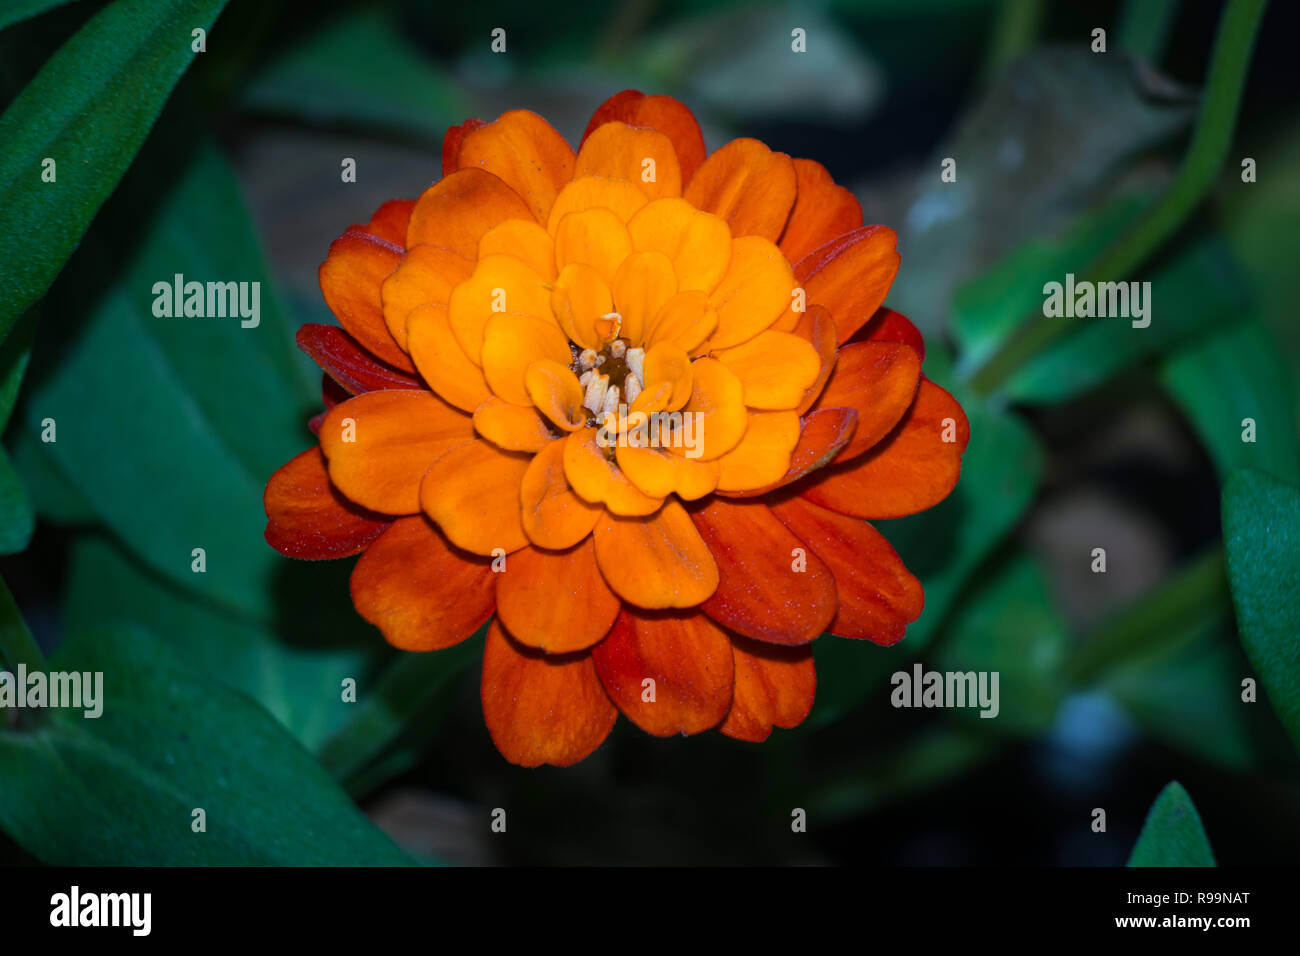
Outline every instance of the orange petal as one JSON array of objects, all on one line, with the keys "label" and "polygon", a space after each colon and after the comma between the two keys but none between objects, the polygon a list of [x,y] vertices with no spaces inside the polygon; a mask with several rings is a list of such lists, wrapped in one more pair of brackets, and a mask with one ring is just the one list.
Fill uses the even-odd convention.
[{"label": "orange petal", "polygon": [[635,90],[625,90],[613,96],[597,109],[584,134],[584,140],[602,125],[612,121],[620,121],[630,126],[652,128],[664,133],[672,142],[680,164],[682,183],[687,182],[705,159],[706,149],[699,125],[689,108],[674,98],[663,95],[647,95]]},{"label": "orange petal", "polygon": [[748,426],[739,444],[719,459],[720,471],[717,486],[719,491],[743,491],[766,487],[781,480],[787,471],[800,436],[800,420],[796,412],[788,411],[751,412],[748,417]]},{"label": "orange petal", "polygon": [[715,330],[718,318],[716,310],[706,293],[697,290],[678,293],[670,298],[659,311],[652,323],[650,332],[646,337],[647,344],[651,346],[667,343],[674,344],[689,353],[697,349]]},{"label": "orange petal", "polygon": [[655,447],[637,447],[621,443],[615,451],[619,467],[638,489],[652,497],[664,498],[673,492],[684,500],[697,500],[717,489],[721,470],[719,462],[702,462]]},{"label": "orange petal", "polygon": [[838,343],[843,344],[872,316],[883,302],[897,272],[899,261],[894,230],[873,224],[848,233],[810,253],[797,263],[794,274],[806,289],[808,302],[822,305],[829,309],[836,323]]},{"label": "orange petal", "polygon": [[839,351],[836,366],[818,402],[818,407],[853,407],[858,413],[857,428],[852,439],[838,455],[836,461],[842,462],[863,453],[887,436],[913,403],[920,378],[920,359],[912,349],[900,343],[864,342],[847,346]]},{"label": "orange petal", "polygon": [[558,222],[555,234],[555,259],[557,267],[562,270],[571,263],[584,263],[593,267],[607,283],[611,282],[618,267],[631,252],[631,241],[627,228],[614,212],[602,207],[567,214]]},{"label": "orange petal", "polygon": [[420,486],[420,506],[454,544],[474,554],[491,555],[498,549],[508,553],[526,546],[528,542],[521,525],[520,486],[531,459],[527,454],[503,452],[485,441],[474,440],[450,449],[430,467]]},{"label": "orange petal", "polygon": [[859,458],[827,468],[809,477],[809,487],[801,493],[811,501],[850,517],[876,519],[899,517],[925,510],[944,499],[956,484],[960,474],[961,456],[969,439],[969,424],[959,404],[942,388],[923,378],[913,405],[889,437]]},{"label": "orange petal", "polygon": [[384,319],[390,333],[401,348],[409,352],[407,325],[408,316],[419,306],[429,304],[446,306],[454,287],[470,276],[474,270],[474,262],[442,246],[420,245],[409,251],[396,270],[384,281],[381,294]]},{"label": "orange petal", "polygon": [[727,222],[734,237],[759,236],[775,243],[781,235],[796,199],[797,181],[794,164],[788,155],[774,152],[758,140],[743,138],[731,141],[709,156],[691,179],[684,193],[684,198],[701,210],[715,214]]},{"label": "orange petal", "polygon": [[681,195],[682,182],[680,165],[672,143],[664,133],[648,128],[637,128],[618,122],[610,122],[599,127],[584,139],[577,156],[575,177],[594,176],[635,182],[652,199]]},{"label": "orange petal", "polygon": [[268,519],[265,536],[270,545],[285,556],[314,560],[330,559],[350,556],[361,551],[389,526],[389,519],[356,506],[342,496],[329,481],[324,457],[318,447],[312,447],[294,457],[270,476],[264,495],[264,506]]},{"label": "orange petal", "polygon": [[621,603],[605,582],[598,569],[592,540],[588,538],[567,551],[553,551],[527,547],[507,557],[505,570],[496,576],[496,600],[499,619],[512,636],[521,643],[555,654],[584,650],[601,640],[609,631],[618,615]]},{"label": "orange petal", "polygon": [[843,234],[861,228],[863,219],[861,205],[850,191],[836,184],[827,170],[819,163],[806,159],[793,159],[797,183],[797,194],[794,206],[779,245],[789,261],[796,262],[812,251]]},{"label": "orange petal", "polygon": [[792,291],[796,284],[789,264],[776,246],[762,238],[752,236],[733,241],[729,268],[710,298],[718,312],[717,328],[707,344],[710,349],[728,348],[749,340],[771,326],[790,304]]},{"label": "orange petal", "polygon": [[835,582],[829,568],[781,523],[763,503],[742,503],[714,497],[707,506],[691,515],[717,563],[719,574],[718,588],[701,608],[717,622],[742,634],[776,644],[794,645],[809,642],[825,631],[836,612]]},{"label": "orange petal", "polygon": [[801,316],[791,332],[808,341],[818,353],[820,361],[818,374],[801,399],[797,411],[802,415],[814,405],[824,388],[835,366],[837,355],[837,333],[833,318],[825,307],[812,305]]},{"label": "orange petal", "polygon": [[448,312],[450,325],[466,355],[474,362],[481,365],[484,335],[487,324],[492,317],[503,314],[527,315],[548,321],[552,318],[550,303],[551,292],[542,279],[521,260],[512,256],[494,255],[478,261],[471,277],[457,285],[450,297]]},{"label": "orange petal", "polygon": [[598,329],[603,317],[614,311],[613,297],[608,285],[595,267],[584,263],[571,263],[560,272],[551,294],[551,309],[559,326],[567,337],[585,348],[600,350],[604,343]]},{"label": "orange petal", "polygon": [[759,743],[769,736],[773,726],[788,728],[799,725],[810,712],[815,698],[816,676],[811,646],[780,647],[733,636],[734,672],[733,704],[727,718],[720,728],[721,732],[734,738]]},{"label": "orange petal", "polygon": [[470,418],[428,392],[404,389],[368,392],[337,405],[327,415],[320,429],[320,445],[328,461],[329,476],[334,485],[353,502],[369,509],[391,515],[416,514],[419,510],[419,485],[426,471],[445,451],[474,437]]},{"label": "orange petal", "polygon": [[698,733],[716,727],[726,716],[731,706],[733,663],[731,643],[726,633],[699,612],[652,612],[625,610],[609,635],[593,650],[593,659],[605,689],[619,710],[645,731],[657,736]]},{"label": "orange petal", "polygon": [[563,453],[566,442],[556,441],[547,445],[534,456],[525,473],[520,489],[523,529],[532,543],[541,547],[559,550],[573,546],[587,536],[604,510],[602,505],[585,502],[571,490],[564,473]]},{"label": "orange petal", "polygon": [[831,568],[836,583],[838,609],[829,629],[834,634],[851,638],[865,638],[882,645],[893,645],[904,636],[907,625],[919,617],[924,601],[921,584],[907,569],[889,542],[866,522],[843,516],[798,498],[792,498],[772,507],[773,513]]},{"label": "orange petal", "polygon": [[882,306],[870,320],[854,336],[855,341],[863,340],[891,342],[902,342],[914,350],[923,362],[925,357],[925,345],[921,333],[911,321],[900,313]]},{"label": "orange petal", "polygon": [[554,438],[547,426],[547,422],[534,407],[518,405],[493,396],[479,406],[474,412],[473,423],[477,433],[503,450],[534,452],[539,450]]},{"label": "orange petal", "polygon": [[742,383],[745,404],[752,408],[771,410],[778,409],[794,409],[802,400],[806,391],[816,379],[821,368],[822,361],[816,350],[804,339],[793,334],[768,330],[733,348],[715,352],[715,357],[730,369]]},{"label": "orange petal", "polygon": [[857,413],[853,408],[827,408],[818,410],[804,417],[798,442],[791,456],[787,471],[777,482],[756,489],[723,493],[730,497],[755,497],[792,483],[827,465],[849,441],[856,427]]},{"label": "orange petal", "polygon": [[681,504],[670,499],[651,517],[626,518],[607,513],[598,520],[594,530],[596,556],[602,573],[612,589],[626,601],[643,608],[684,608],[698,605],[713,593],[718,583],[718,569],[710,552]]},{"label": "orange petal", "polygon": [[499,177],[525,200],[538,222],[544,222],[560,189],[573,178],[575,154],[563,137],[543,118],[527,110],[513,110],[503,114],[495,121],[466,132],[461,141],[457,161],[459,168],[478,167]]},{"label": "orange petal", "polygon": [[527,368],[539,360],[549,360],[562,364],[572,359],[567,339],[554,322],[527,315],[498,314],[492,316],[486,324],[482,349],[484,377],[495,394],[517,405],[532,405],[525,379]]},{"label": "orange petal", "polygon": [[513,189],[499,178],[481,169],[471,168],[453,172],[426,190],[416,202],[408,228],[406,245],[409,249],[421,244],[439,245],[451,249],[470,261],[476,259],[480,239],[493,227],[508,219],[535,219],[529,207]]},{"label": "orange petal", "polygon": [[677,277],[671,261],[660,252],[638,252],[626,257],[617,268],[611,286],[615,307],[622,319],[621,334],[633,346],[641,345],[657,316],[677,291]]},{"label": "orange petal", "polygon": [[384,281],[398,266],[402,258],[402,248],[364,232],[348,232],[335,240],[318,272],[320,286],[326,303],[342,325],[362,346],[380,359],[405,372],[414,372],[414,366],[390,333],[384,319],[380,290]]},{"label": "orange petal", "polygon": [[547,231],[553,235],[557,230],[559,222],[565,215],[594,208],[604,208],[614,212],[620,221],[626,223],[649,202],[646,194],[632,182],[585,176],[575,179],[564,187],[557,198],[546,221]]},{"label": "orange petal", "polygon": [[350,586],[353,602],[359,615],[380,629],[388,643],[408,651],[430,651],[450,647],[470,636],[491,616],[494,606],[490,562],[457,551],[423,515],[399,519],[366,550],[353,570]]},{"label": "orange petal", "polygon": [[702,438],[702,449],[698,457],[706,461],[720,458],[739,443],[747,426],[747,412],[743,399],[743,388],[738,378],[718,360],[703,357],[692,364],[692,393],[684,411],[698,417],[695,421],[696,434]]},{"label": "orange petal", "polygon": [[407,318],[408,344],[415,363],[425,381],[441,398],[460,409],[470,413],[492,395],[478,363],[471,361],[452,330],[447,308],[435,305],[417,307]]},{"label": "orange petal", "polygon": [[525,371],[525,386],[531,400],[539,412],[560,429],[572,432],[583,426],[587,419],[587,411],[583,405],[584,391],[577,378],[568,366],[559,362],[544,359],[532,363]]},{"label": "orange petal", "polygon": [[691,361],[685,350],[668,341],[654,345],[646,351],[643,360],[644,385],[649,389],[661,383],[669,384],[671,390],[664,406],[669,412],[681,409],[691,397],[693,388],[693,370]]},{"label": "orange petal", "polygon": [[495,620],[488,630],[483,659],[481,698],[485,722],[496,747],[508,761],[528,768],[545,764],[569,766],[585,758],[605,740],[617,717],[617,711],[603,689],[589,652],[558,656],[525,647],[509,637]]},{"label": "orange petal", "polygon": [[654,251],[662,253],[672,261],[677,275],[679,290],[712,292],[726,273],[732,254],[731,236],[724,221],[698,210],[684,199],[668,198],[653,201],[640,209],[627,223],[635,250],[643,252]]},{"label": "orange petal", "polygon": [[[614,451],[612,438],[601,438],[597,428],[584,428],[569,435],[564,441],[563,461],[565,477],[575,493],[591,504],[601,504],[617,515],[639,516],[650,515],[659,509],[663,500],[645,495],[626,476],[608,454]],[[608,447],[602,447],[601,440],[608,442]]]},{"label": "orange petal", "polygon": [[458,169],[457,163],[460,146],[465,134],[471,130],[486,125],[484,121],[476,118],[470,118],[463,123],[449,128],[444,135],[442,151],[442,174],[445,178]]},{"label": "orange petal", "polygon": [[372,216],[368,223],[362,230],[394,244],[405,247],[408,224],[415,204],[413,200],[397,199],[384,202]]},{"label": "orange petal", "polygon": [[511,219],[500,223],[487,232],[479,241],[478,258],[483,259],[491,255],[510,255],[520,260],[545,281],[554,281],[556,274],[554,243],[549,233],[533,220]]}]

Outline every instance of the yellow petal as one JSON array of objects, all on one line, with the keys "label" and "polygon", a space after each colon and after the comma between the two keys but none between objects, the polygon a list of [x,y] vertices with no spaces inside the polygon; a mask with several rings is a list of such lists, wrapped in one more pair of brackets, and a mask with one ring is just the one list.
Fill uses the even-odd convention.
[{"label": "yellow petal", "polygon": [[452,331],[446,306],[428,305],[415,309],[407,319],[408,341],[411,356],[420,374],[432,389],[447,402],[470,413],[491,395],[481,368],[470,360]]},{"label": "yellow petal", "polygon": [[765,487],[781,479],[787,472],[792,454],[799,440],[800,424],[798,413],[792,411],[751,412],[748,417],[748,426],[739,444],[719,460],[721,471],[717,485],[719,491],[742,491]]},{"label": "yellow petal", "polygon": [[790,305],[792,290],[796,285],[792,269],[779,248],[768,240],[755,236],[748,236],[732,242],[730,266],[710,298],[718,311],[718,325],[708,345],[714,349],[727,348],[749,340],[772,325]]},{"label": "yellow petal", "polygon": [[806,390],[816,379],[821,367],[821,360],[816,350],[803,338],[787,333],[768,330],[736,347],[715,352],[714,356],[736,374],[743,386],[745,404],[752,408],[765,409],[792,409],[798,406]]},{"label": "yellow petal", "polygon": [[430,304],[446,306],[454,287],[469,277],[474,269],[474,263],[453,251],[440,246],[420,245],[408,251],[397,269],[383,283],[381,294],[385,324],[402,349],[409,352],[407,323],[410,313],[420,306]]},{"label": "yellow petal", "polygon": [[531,406],[532,402],[525,383],[525,375],[529,366],[539,360],[548,359],[562,364],[572,358],[567,339],[554,323],[526,315],[496,314],[488,320],[485,331],[482,352],[484,376],[489,386],[496,395],[517,405]]},{"label": "yellow petal", "polygon": [[645,495],[621,472],[612,456],[614,443],[612,438],[606,438],[606,447],[600,446],[597,428],[586,428],[569,435],[565,441],[563,457],[565,475],[571,488],[587,502],[604,504],[612,513],[623,515],[650,515],[662,505],[662,499]]},{"label": "yellow petal", "polygon": [[633,346],[640,346],[650,329],[652,322],[677,291],[677,278],[672,262],[661,252],[639,252],[627,256],[618,267],[611,286],[615,307],[622,319],[622,335]]},{"label": "yellow petal", "polygon": [[743,399],[743,389],[739,379],[721,363],[712,358],[702,358],[692,364],[693,383],[691,397],[683,411],[699,417],[695,426],[702,437],[703,450],[699,457],[706,461],[720,458],[739,443],[746,429],[747,414]]},{"label": "yellow petal", "polygon": [[532,543],[540,547],[559,550],[575,545],[589,534],[604,509],[601,505],[586,502],[573,492],[565,476],[563,459],[566,441],[562,439],[548,444],[534,456],[526,471],[520,487],[523,529]]},{"label": "yellow petal", "polygon": [[611,282],[619,266],[632,250],[627,226],[609,209],[595,208],[567,214],[559,221],[555,235],[555,261],[560,270],[573,263],[584,263],[595,268],[606,282]]},{"label": "yellow petal", "polygon": [[473,416],[473,425],[478,434],[503,450],[533,452],[538,451],[555,437],[550,431],[545,420],[535,408],[513,404],[493,395],[476,409]]},{"label": "yellow petal", "polygon": [[685,350],[672,343],[660,343],[647,350],[643,361],[644,383],[648,388],[663,382],[669,383],[672,389],[664,408],[670,411],[681,409],[689,400],[692,390],[692,364]]},{"label": "yellow petal", "polygon": [[569,367],[559,362],[543,359],[533,363],[525,370],[525,386],[536,409],[559,428],[565,431],[573,431],[583,426],[587,418],[587,411],[583,405],[584,391],[576,376]]},{"label": "yellow petal", "polygon": [[494,255],[510,255],[519,259],[546,281],[554,281],[556,271],[553,240],[544,228],[531,220],[509,219],[489,230],[479,241],[478,258],[482,259]]},{"label": "yellow petal", "polygon": [[694,353],[715,330],[719,318],[707,294],[699,291],[677,293],[665,303],[654,320],[646,340],[650,346],[671,342],[689,353]]},{"label": "yellow petal", "polygon": [[598,127],[583,143],[577,156],[575,178],[589,175],[633,181],[652,199],[680,196],[682,187],[681,169],[675,149],[667,136],[655,129],[632,127],[620,122],[611,122]]},{"label": "yellow petal", "polygon": [[470,360],[481,366],[484,331],[489,319],[495,315],[507,312],[550,320],[550,292],[539,275],[514,256],[493,255],[478,261],[472,276],[454,288],[449,303],[449,319],[453,332]]},{"label": "yellow petal", "polygon": [[608,285],[595,267],[582,263],[573,263],[564,268],[555,282],[551,297],[551,309],[559,326],[569,339],[588,349],[600,350],[605,342],[597,330],[602,317],[614,311],[613,299]]},{"label": "yellow petal", "polygon": [[554,236],[561,218],[570,213],[594,208],[607,208],[625,223],[648,202],[646,194],[631,181],[584,176],[575,179],[564,187],[558,196],[547,220],[547,231]]},{"label": "yellow petal", "polygon": [[726,274],[732,253],[731,234],[725,222],[717,217],[700,211],[683,199],[670,198],[653,201],[638,211],[627,224],[636,251],[660,251],[673,262],[680,290],[712,291]]}]

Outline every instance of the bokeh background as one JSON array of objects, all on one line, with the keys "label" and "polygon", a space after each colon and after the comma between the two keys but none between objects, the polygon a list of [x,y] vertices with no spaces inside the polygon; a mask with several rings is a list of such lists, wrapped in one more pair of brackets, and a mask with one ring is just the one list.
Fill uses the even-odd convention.
[{"label": "bokeh background", "polygon": [[[1141,331],[1113,318],[1081,323],[987,389],[977,372],[1019,337],[1047,279],[1085,273],[1168,194],[1193,141],[1224,4],[1213,2],[1050,3],[1027,0],[845,0],[784,4],[627,0],[608,3],[228,3],[176,86],[157,47],[182,44],[222,3],[132,2],[108,31],[106,4],[23,2],[0,18],[0,129],[11,135],[35,88],[59,118],[59,89],[89,89],[96,104],[60,142],[59,181],[117,175],[87,144],[137,120],[156,94],[167,103],[47,295],[24,311],[0,351],[3,410],[18,399],[4,436],[1,574],[50,666],[104,670],[110,694],[102,720],[0,721],[0,862],[361,863],[413,859],[454,863],[789,863],[1115,865],[1126,863],[1154,798],[1173,779],[1188,790],[1221,865],[1300,860],[1300,764],[1285,725],[1296,713],[1297,650],[1295,486],[1300,480],[1297,416],[1300,154],[1292,4],[1270,6],[1249,62],[1245,92],[1206,193],[1120,277],[1153,283],[1153,325]],[[526,771],[507,764],[492,747],[477,704],[481,636],[437,655],[400,655],[352,611],[345,585],[351,562],[295,564],[262,541],[261,488],[275,467],[312,442],[305,420],[319,409],[319,372],[291,343],[299,324],[330,320],[315,279],[331,239],[389,198],[416,196],[439,175],[441,136],[449,125],[523,106],[543,114],[576,145],[593,109],[626,87],[676,95],[697,112],[710,150],[741,134],[822,163],[861,199],[866,219],[897,228],[903,267],[887,301],[927,333],[926,372],[964,400],[973,430],[958,491],[933,513],[879,525],[927,587],[926,613],[894,649],[825,637],[818,641],[819,699],[810,720],[755,747],[715,735],[657,740],[621,721],[606,745],[575,768]],[[1001,673],[1001,715],[891,708],[889,674],[924,666]],[[151,286],[173,277],[263,282],[261,327],[243,331],[233,319],[154,319]],[[1253,501],[1281,502],[1278,514],[1222,520],[1224,480],[1244,467]],[[118,49],[119,73],[96,72],[89,46],[75,50],[80,70],[53,55],[88,33]],[[68,224],[41,220],[3,248],[45,248]],[[1258,600],[1224,551],[1274,588]],[[1258,702],[1241,701],[1245,677],[1264,679]],[[209,833],[191,833],[193,807],[208,810]],[[344,678],[358,679],[359,702],[339,701]],[[1232,598],[1265,614],[1239,625]],[[791,833],[791,809],[807,810],[807,833]],[[794,27],[807,31],[807,54],[790,52]],[[192,573],[190,549],[202,546],[208,571]],[[508,810],[507,833],[489,829],[496,807]],[[343,158],[357,160],[357,182],[340,181]],[[506,53],[490,52],[492,29],[506,30]],[[940,181],[943,158],[956,159],[957,182]],[[1107,549],[1107,573],[1091,571],[1095,547]],[[1257,182],[1241,181],[1242,158],[1256,160]],[[1257,441],[1240,441],[1245,417],[1257,420]],[[45,418],[57,421],[57,442],[39,440]],[[1095,27],[1106,29],[1106,53],[1090,50]],[[4,607],[12,657],[17,617]]]}]

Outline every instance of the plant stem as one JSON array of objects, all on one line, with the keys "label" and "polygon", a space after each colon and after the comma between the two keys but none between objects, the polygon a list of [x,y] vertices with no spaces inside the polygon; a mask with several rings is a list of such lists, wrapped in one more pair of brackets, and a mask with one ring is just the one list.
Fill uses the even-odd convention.
[{"label": "plant stem", "polygon": [[1117,47],[1136,54],[1153,64],[1159,63],[1173,21],[1179,5],[1179,0],[1126,0],[1117,30]]},{"label": "plant stem", "polygon": [[[1193,139],[1176,178],[1161,200],[1130,230],[1120,237],[1086,269],[1086,281],[1121,280],[1146,261],[1181,225],[1206,193],[1222,166],[1232,139],[1255,37],[1267,0],[1229,0],[1221,21],[1212,56],[1207,86]],[[1050,318],[1034,312],[969,379],[972,389],[986,397],[1000,388],[1017,370],[1077,325],[1078,318]]]}]

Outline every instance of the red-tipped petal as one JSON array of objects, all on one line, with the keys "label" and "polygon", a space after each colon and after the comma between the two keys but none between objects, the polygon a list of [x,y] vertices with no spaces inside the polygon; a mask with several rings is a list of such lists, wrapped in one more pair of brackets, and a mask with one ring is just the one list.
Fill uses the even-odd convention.
[{"label": "red-tipped petal", "polygon": [[719,581],[716,591],[699,606],[717,622],[741,634],[772,643],[788,645],[806,644],[824,632],[836,613],[835,583],[829,568],[780,522],[763,502],[744,503],[715,497],[704,507],[694,512],[691,517],[718,565]]},{"label": "red-tipped petal", "polygon": [[600,126],[611,121],[622,122],[630,126],[654,128],[667,135],[672,142],[680,165],[682,183],[686,184],[706,157],[705,145],[699,125],[690,109],[674,98],[664,95],[647,95],[635,90],[625,90],[611,97],[596,110],[583,135],[583,142]]},{"label": "red-tipped petal", "polygon": [[344,331],[338,327],[322,324],[308,324],[299,328],[296,338],[298,344],[335,382],[352,395],[375,390],[401,388],[422,389],[421,383],[415,377],[378,362]]},{"label": "red-tipped petal", "polygon": [[862,227],[862,212],[860,204],[849,190],[836,184],[824,166],[812,160],[795,158],[793,162],[797,181],[797,198],[784,232],[778,245],[791,262],[797,262],[809,253],[839,236]]},{"label": "red-tipped petal", "polygon": [[367,350],[380,359],[404,372],[414,373],[414,366],[393,338],[384,320],[380,292],[383,280],[396,269],[403,255],[402,247],[365,232],[349,231],[335,240],[319,270],[319,281],[326,303],[345,329]]},{"label": "red-tipped petal", "polygon": [[947,497],[960,476],[961,456],[969,439],[969,423],[959,404],[946,391],[924,378],[912,407],[890,436],[864,455],[842,464],[836,464],[811,475],[802,494],[810,501],[852,517],[875,519],[899,517],[925,510]]},{"label": "red-tipped petal", "polygon": [[818,401],[818,408],[847,407],[857,411],[857,426],[849,443],[840,451],[835,460],[843,462],[862,454],[886,437],[912,405],[920,380],[920,361],[914,350],[898,342],[865,342],[849,345],[840,350],[835,368]]},{"label": "red-tipped petal", "polygon": [[896,275],[899,263],[896,232],[884,226],[869,225],[845,234],[811,252],[795,265],[795,276],[806,288],[808,302],[822,305],[829,309],[836,323],[838,342],[842,345],[867,322],[881,305]]},{"label": "red-tipped petal", "polygon": [[769,736],[773,727],[791,728],[802,722],[811,711],[816,691],[816,675],[811,646],[781,647],[733,635],[734,675],[733,703],[729,715],[720,728],[721,732],[733,738],[759,743]]},{"label": "red-tipped petal", "polygon": [[745,498],[761,496],[799,480],[830,463],[849,442],[856,428],[857,413],[853,408],[836,407],[819,409],[803,418],[799,441],[792,455],[786,475],[779,481],[766,487],[750,491],[723,493],[726,497]]},{"label": "red-tipped petal", "polygon": [[799,498],[792,498],[772,507],[773,513],[829,566],[835,578],[839,609],[830,627],[831,633],[844,637],[867,639],[882,645],[890,645],[903,638],[907,625],[918,618],[925,603],[921,584],[907,569],[889,542],[865,521],[843,516]]},{"label": "red-tipped petal", "polygon": [[872,317],[853,337],[853,342],[862,341],[901,342],[916,351],[920,359],[924,362],[925,354],[925,345],[923,335],[907,317],[882,305]]},{"label": "red-tipped petal", "polygon": [[265,536],[270,545],[285,556],[314,560],[341,558],[360,552],[389,526],[390,519],[355,505],[342,496],[330,483],[320,447],[312,447],[297,455],[271,476],[264,493],[264,505],[268,518]]}]

